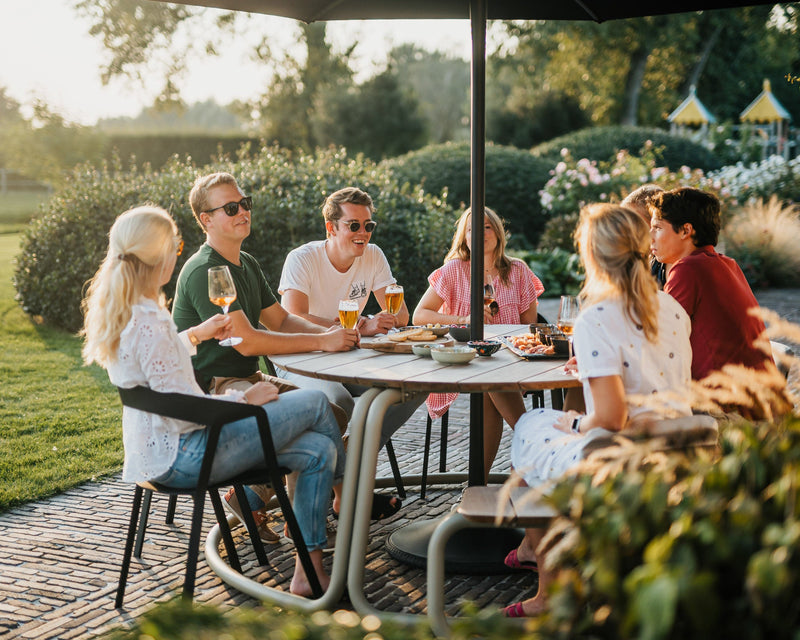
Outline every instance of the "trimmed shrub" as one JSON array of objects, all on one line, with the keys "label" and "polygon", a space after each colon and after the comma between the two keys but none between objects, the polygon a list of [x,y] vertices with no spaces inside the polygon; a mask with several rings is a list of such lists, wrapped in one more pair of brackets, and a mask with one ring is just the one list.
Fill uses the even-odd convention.
[{"label": "trimmed shrub", "polygon": [[252,231],[242,248],[257,257],[269,282],[276,289],[285,256],[293,248],[308,241],[325,238],[320,207],[327,194],[346,185],[356,185],[370,193],[376,205],[376,219],[380,224],[372,240],[384,250],[397,280],[405,286],[408,305],[412,309],[427,286],[427,275],[441,264],[452,235],[453,213],[442,200],[426,195],[419,189],[398,186],[387,171],[371,162],[348,158],[344,150],[321,151],[311,155],[290,152],[276,148],[266,148],[251,156],[243,151],[237,160],[228,159],[215,165],[200,168],[176,158],[161,171],[124,169],[118,164],[76,169],[68,186],[50,200],[48,213],[25,232],[14,278],[18,300],[25,311],[55,325],[75,332],[82,324],[80,305],[82,289],[105,255],[108,232],[117,215],[131,207],[150,201],[172,212],[187,246],[178,262],[173,280],[165,287],[168,299],[174,291],[174,282],[183,263],[206,238],[192,216],[187,197],[196,175],[223,170],[235,175],[242,189],[255,199]]},{"label": "trimmed shrub", "polygon": [[[550,177],[549,172],[556,163],[532,157],[529,152],[513,148],[487,144],[486,149],[486,205],[495,210],[507,223],[507,228],[510,233],[509,246],[520,249],[529,249],[535,247],[547,218],[543,213],[537,194]],[[449,205],[458,210],[464,210],[470,203],[470,146],[468,142],[433,145],[383,162],[400,183],[419,184],[429,193],[442,194]]]},{"label": "trimmed shrub", "polygon": [[[584,272],[578,255],[568,250],[553,248],[555,249],[518,253],[517,257],[525,261],[540,279],[546,288],[546,296],[551,297],[563,295],[577,295],[584,281]],[[555,319],[549,319],[552,323]]]},{"label": "trimmed shrub", "polygon": [[646,147],[648,141],[653,142],[651,146],[660,149],[660,161],[672,171],[677,171],[683,166],[700,169],[705,172],[721,168],[722,164],[715,154],[700,144],[683,137],[674,136],[660,129],[620,125],[588,128],[559,137],[539,145],[531,151],[534,156],[548,160],[553,166],[561,160],[560,151],[566,147],[574,158],[582,158],[602,162],[611,162],[619,150],[626,150],[633,154]]}]

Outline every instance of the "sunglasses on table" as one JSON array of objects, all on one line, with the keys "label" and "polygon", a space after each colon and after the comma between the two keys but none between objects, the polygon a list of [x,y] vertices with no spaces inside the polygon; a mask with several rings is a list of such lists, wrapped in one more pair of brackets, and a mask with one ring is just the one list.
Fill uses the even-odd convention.
[{"label": "sunglasses on table", "polygon": [[[361,223],[358,221],[347,222],[339,220],[339,222],[349,228],[350,231],[354,233],[359,231],[361,227]],[[377,225],[377,222],[371,220],[364,223],[364,230],[368,233],[373,232]]]},{"label": "sunglasses on table", "polygon": [[240,205],[245,211],[251,211],[252,207],[252,197],[246,196],[237,202],[229,202],[223,205],[202,212],[205,213],[210,213],[218,209],[223,209],[227,216],[232,217],[238,214]]}]

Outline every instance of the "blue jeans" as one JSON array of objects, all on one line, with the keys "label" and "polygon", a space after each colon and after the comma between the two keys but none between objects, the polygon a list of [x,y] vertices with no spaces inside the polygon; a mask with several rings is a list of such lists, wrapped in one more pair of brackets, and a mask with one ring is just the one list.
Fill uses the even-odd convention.
[{"label": "blue jeans", "polygon": [[[325,395],[318,391],[298,390],[281,394],[278,399],[263,406],[267,413],[279,465],[299,472],[295,491],[293,507],[306,544],[310,550],[325,548],[326,540],[326,519],[334,479],[340,481],[344,473],[345,456],[339,429]],[[248,418],[226,424],[221,432],[211,473],[211,482],[220,482],[246,470],[265,465],[256,419]],[[206,447],[208,433],[206,429],[198,429],[181,436],[177,458],[168,472],[153,480],[177,488],[189,488],[196,485]],[[246,490],[251,509],[260,508],[263,504],[253,491]]]}]

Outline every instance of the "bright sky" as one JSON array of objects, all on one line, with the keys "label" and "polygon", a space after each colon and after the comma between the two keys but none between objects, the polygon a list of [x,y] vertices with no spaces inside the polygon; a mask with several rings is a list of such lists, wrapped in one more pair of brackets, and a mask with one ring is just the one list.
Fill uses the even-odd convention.
[{"label": "bright sky", "polygon": [[[147,87],[127,79],[115,80],[108,86],[102,86],[99,69],[107,54],[98,39],[88,36],[88,23],[78,18],[70,0],[0,0],[0,87],[5,87],[8,94],[23,105],[39,98],[70,121],[93,125],[98,118],[123,115],[134,116],[144,107],[151,104],[160,87],[159,82]],[[190,103],[212,98],[222,105],[238,98],[252,98],[263,90],[268,79],[264,69],[249,61],[247,52],[267,33],[274,49],[291,46],[295,39],[297,23],[288,19],[254,15],[247,33],[219,44],[224,56],[193,61],[189,75],[180,84],[184,100]],[[441,50],[468,60],[470,53],[469,21],[463,20],[421,20],[417,21],[370,21],[330,22],[328,31],[335,48],[340,51],[353,42],[358,42],[355,59],[360,75],[368,74],[385,60],[386,53],[396,44],[414,42],[430,50]]]}]

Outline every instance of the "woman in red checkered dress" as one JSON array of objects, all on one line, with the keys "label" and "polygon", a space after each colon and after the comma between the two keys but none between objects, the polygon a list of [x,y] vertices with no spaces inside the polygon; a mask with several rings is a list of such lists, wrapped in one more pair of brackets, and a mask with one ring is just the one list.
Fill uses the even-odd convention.
[{"label": "woman in red checkered dress", "polygon": [[[497,308],[491,309],[484,305],[484,324],[526,324],[536,322],[538,310],[538,299],[545,287],[525,263],[506,254],[506,235],[501,218],[492,210],[485,207],[484,226],[484,267],[486,282],[493,283]],[[416,307],[413,317],[414,324],[468,324],[470,316],[470,258],[471,210],[467,209],[459,218],[451,247],[444,261],[444,265],[429,276],[429,287]],[[484,400],[484,466],[487,477],[501,440],[504,418],[512,428],[525,410],[520,392],[486,393]],[[437,418],[445,413],[457,395],[453,393],[431,393],[426,402],[430,417]]]}]

